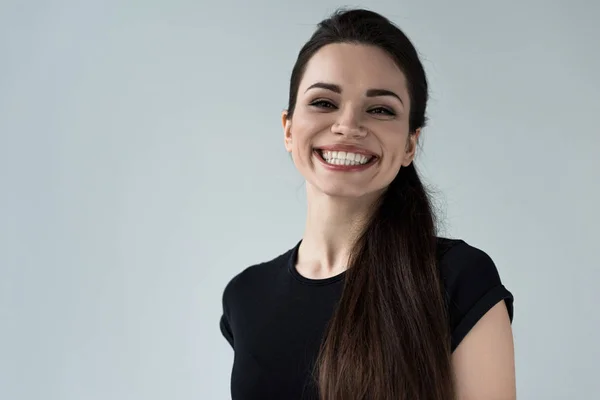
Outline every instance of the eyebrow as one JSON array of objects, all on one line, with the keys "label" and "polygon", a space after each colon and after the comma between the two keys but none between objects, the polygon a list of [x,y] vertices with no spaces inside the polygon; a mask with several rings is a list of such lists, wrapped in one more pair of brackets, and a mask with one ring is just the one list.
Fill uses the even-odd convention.
[{"label": "eyebrow", "polygon": [[[403,100],[397,94],[392,91],[385,89],[368,89],[366,93],[366,97],[372,97],[389,96],[393,97],[397,99],[404,105]],[[316,82],[310,86],[306,89],[305,93],[312,89],[319,88],[335,92],[336,93],[341,94],[342,90],[340,86],[336,84],[320,82]]]}]

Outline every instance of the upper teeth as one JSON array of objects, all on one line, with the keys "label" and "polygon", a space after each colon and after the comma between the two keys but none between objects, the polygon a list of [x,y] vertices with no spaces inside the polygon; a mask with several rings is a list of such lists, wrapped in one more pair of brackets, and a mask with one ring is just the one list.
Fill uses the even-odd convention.
[{"label": "upper teeth", "polygon": [[358,165],[367,163],[371,157],[360,154],[348,152],[340,151],[329,151],[323,150],[322,155],[326,162],[337,165]]}]

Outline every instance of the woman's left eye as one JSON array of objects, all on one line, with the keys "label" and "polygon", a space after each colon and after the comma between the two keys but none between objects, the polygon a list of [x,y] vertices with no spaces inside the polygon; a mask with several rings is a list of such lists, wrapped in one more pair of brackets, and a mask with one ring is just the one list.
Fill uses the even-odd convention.
[{"label": "woman's left eye", "polygon": [[394,116],[395,114],[392,110],[382,107],[377,107],[370,110],[368,111],[371,113],[385,115],[390,116]]}]

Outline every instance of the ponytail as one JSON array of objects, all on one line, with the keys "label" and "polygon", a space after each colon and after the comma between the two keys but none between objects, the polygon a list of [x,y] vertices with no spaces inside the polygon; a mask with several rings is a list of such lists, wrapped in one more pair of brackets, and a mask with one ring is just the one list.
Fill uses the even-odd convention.
[{"label": "ponytail", "polygon": [[317,362],[317,376],[322,400],[368,399],[373,400],[403,399],[436,400],[452,399],[453,387],[451,371],[450,335],[445,302],[436,260],[436,246],[435,223],[430,201],[413,164],[401,169],[381,199],[371,219],[355,244],[341,297],[328,327]]}]

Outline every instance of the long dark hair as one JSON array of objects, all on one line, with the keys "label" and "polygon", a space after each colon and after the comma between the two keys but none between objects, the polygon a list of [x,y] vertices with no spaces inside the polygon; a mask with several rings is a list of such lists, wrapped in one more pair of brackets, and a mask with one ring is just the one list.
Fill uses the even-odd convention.
[{"label": "long dark hair", "polygon": [[[436,257],[436,232],[434,214],[429,197],[412,162],[408,167],[402,167],[380,200],[371,218],[353,247],[341,297],[327,329],[315,367],[321,400],[389,400],[394,399],[445,400],[454,398],[449,326],[446,305]],[[425,72],[415,48],[405,34],[386,18],[372,11],[356,9],[337,11],[329,18],[321,22],[313,35],[300,51],[291,75],[288,110],[288,118],[293,118],[298,89],[308,61],[323,46],[334,43],[351,43],[376,46],[389,54],[406,76],[410,98],[409,133],[413,134],[427,122],[425,114],[428,95],[428,87]]]}]

